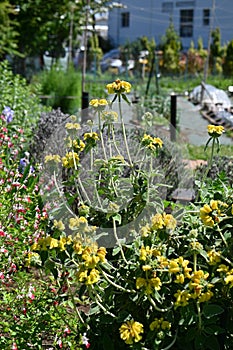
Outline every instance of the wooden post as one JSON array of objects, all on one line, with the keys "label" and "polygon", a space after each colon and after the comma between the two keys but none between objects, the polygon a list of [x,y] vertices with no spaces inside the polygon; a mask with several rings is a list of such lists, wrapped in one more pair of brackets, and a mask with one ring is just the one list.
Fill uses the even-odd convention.
[{"label": "wooden post", "polygon": [[172,141],[176,141],[176,122],[177,104],[177,95],[174,93],[171,94],[170,109],[170,140]]}]

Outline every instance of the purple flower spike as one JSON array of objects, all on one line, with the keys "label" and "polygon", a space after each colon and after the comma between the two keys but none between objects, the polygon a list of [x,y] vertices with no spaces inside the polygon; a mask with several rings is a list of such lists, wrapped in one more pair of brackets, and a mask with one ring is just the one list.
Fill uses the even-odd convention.
[{"label": "purple flower spike", "polygon": [[14,112],[9,106],[5,106],[3,111],[2,113],[6,118],[6,122],[8,123],[12,122],[14,114]]}]

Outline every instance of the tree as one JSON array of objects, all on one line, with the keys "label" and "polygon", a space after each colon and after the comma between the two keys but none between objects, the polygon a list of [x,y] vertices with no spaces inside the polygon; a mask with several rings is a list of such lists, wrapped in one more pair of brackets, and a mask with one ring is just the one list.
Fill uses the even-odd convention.
[{"label": "tree", "polygon": [[95,71],[99,76],[101,73],[100,61],[103,55],[102,49],[99,46],[99,40],[97,35],[95,34],[97,33],[93,33],[93,34],[89,41],[89,46],[90,44],[89,51],[89,59],[92,63],[93,61],[95,66],[94,67]]},{"label": "tree", "polygon": [[194,42],[192,41],[191,40],[190,47],[187,54],[188,68],[188,72],[193,74],[203,72],[204,68],[205,60],[207,56],[207,49],[206,51],[203,47],[203,42],[202,38],[199,38],[198,41],[198,45],[197,50],[194,46]]},{"label": "tree", "polygon": [[176,31],[175,30],[173,22],[171,20],[168,28],[167,29],[165,34],[162,38],[161,43],[161,48],[163,52],[163,70],[168,73],[177,73],[179,70],[179,66],[180,52],[182,45],[181,46],[181,41]]},{"label": "tree", "polygon": [[218,73],[222,73],[222,69],[223,53],[224,50],[223,49],[221,46],[221,38],[220,29],[218,28],[217,28],[211,32],[212,42],[210,48],[210,67],[213,73],[217,72]]},{"label": "tree", "polygon": [[0,34],[1,32],[0,41],[0,58],[1,60],[5,59],[6,55],[18,55],[19,53],[17,49],[17,40],[18,38],[17,25],[13,18],[17,13],[17,12],[14,8],[9,2],[10,1],[4,1],[0,3]]},{"label": "tree", "polygon": [[[64,48],[64,44],[68,45],[70,39],[72,42],[72,46],[77,46],[78,44],[77,40],[78,34],[82,34],[86,27],[86,13],[88,13],[88,24],[91,24],[94,18],[96,13],[101,12],[107,9],[107,7],[112,6],[110,1],[105,0],[101,1],[95,0],[90,0],[88,9],[86,0],[31,0],[8,0],[14,8],[18,8],[18,14],[17,18],[19,35],[18,40],[18,50],[26,57],[40,56],[43,65],[43,53],[48,50],[56,60],[63,54]],[[24,73],[25,60],[23,58],[19,63],[17,70]],[[71,23],[73,27],[72,33],[70,32]],[[72,34],[72,38],[69,36]]]},{"label": "tree", "polygon": [[47,50],[51,51],[55,57],[59,57],[62,53],[64,40],[68,38],[69,34],[70,11],[69,2],[68,0],[46,0],[48,1],[39,0],[35,1],[31,0],[10,0],[12,4],[19,9],[17,18],[19,35],[18,42],[18,50],[24,55],[24,59],[20,60],[16,60],[16,71],[24,73],[25,57],[43,57],[43,53]]},{"label": "tree", "polygon": [[226,54],[223,65],[223,72],[225,76],[233,77],[233,40],[231,40],[228,44],[226,50]]}]

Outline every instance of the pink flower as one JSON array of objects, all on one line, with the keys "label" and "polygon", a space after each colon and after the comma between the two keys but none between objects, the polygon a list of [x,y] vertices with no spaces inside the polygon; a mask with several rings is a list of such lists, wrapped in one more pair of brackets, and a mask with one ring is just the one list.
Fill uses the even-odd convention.
[{"label": "pink flower", "polygon": [[83,345],[85,345],[87,349],[90,347],[89,339],[86,337],[86,333],[84,333],[82,337],[82,341]]},{"label": "pink flower", "polygon": [[0,237],[5,237],[6,235],[6,233],[2,230],[0,230]]},{"label": "pink flower", "polygon": [[58,342],[59,349],[60,348],[64,347],[63,346],[61,339],[59,339]]},{"label": "pink flower", "polygon": [[18,348],[15,342],[14,342],[12,346],[12,350],[18,350]]},{"label": "pink flower", "polygon": [[66,327],[64,331],[64,337],[65,337],[71,333],[70,329],[67,327]]}]

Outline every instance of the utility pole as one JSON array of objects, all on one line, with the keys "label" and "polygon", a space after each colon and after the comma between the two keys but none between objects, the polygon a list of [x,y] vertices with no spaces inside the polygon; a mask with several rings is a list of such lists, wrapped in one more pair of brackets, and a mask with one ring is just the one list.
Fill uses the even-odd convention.
[{"label": "utility pole", "polygon": [[82,75],[82,111],[83,109],[82,116],[82,122],[86,122],[84,121],[88,120],[88,109],[87,111],[89,104],[89,96],[88,92],[85,91],[86,70],[87,62],[87,40],[88,26],[89,20],[90,4],[90,0],[87,0],[85,20],[84,39],[84,52],[83,56]]},{"label": "utility pole", "polygon": [[70,13],[70,23],[69,40],[68,57],[67,70],[72,61],[73,42],[73,33],[74,17],[74,7],[72,3]]},{"label": "utility pole", "polygon": [[215,0],[212,0],[212,7],[210,21],[209,33],[208,38],[207,55],[207,56],[204,68],[204,73],[203,82],[205,83],[207,79],[208,75],[209,65],[210,52],[211,42],[211,36],[213,29],[214,18],[215,10]]},{"label": "utility pole", "polygon": [[85,91],[85,81],[86,75],[87,57],[87,40],[88,24],[89,20],[90,4],[90,0],[87,0],[86,10],[85,19],[84,39],[84,53],[83,58],[82,75],[82,92]]},{"label": "utility pole", "polygon": [[215,0],[212,0],[212,7],[210,21],[209,32],[208,39],[207,52],[207,56],[204,68],[203,80],[201,86],[202,84],[201,93],[201,105],[203,100],[204,95],[205,85],[208,76],[209,64],[210,52],[211,40],[211,36],[213,28],[214,17],[215,9]]}]

